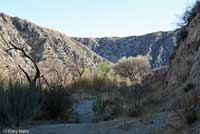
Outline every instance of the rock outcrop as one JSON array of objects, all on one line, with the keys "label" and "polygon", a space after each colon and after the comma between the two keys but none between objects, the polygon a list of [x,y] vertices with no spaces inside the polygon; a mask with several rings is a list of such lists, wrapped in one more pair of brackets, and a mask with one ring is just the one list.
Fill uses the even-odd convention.
[{"label": "rock outcrop", "polygon": [[1,13],[0,16],[0,54],[1,52],[0,59],[1,66],[0,69],[1,73],[8,74],[8,70],[12,71],[16,69],[18,65],[22,66],[26,71],[30,71],[32,68],[31,62],[22,55],[21,52],[15,50],[7,51],[11,47],[10,42],[14,43],[17,47],[23,47],[26,52],[37,62],[41,69],[48,71],[51,67],[55,67],[59,70],[63,69],[63,71],[79,60],[84,58],[86,66],[94,66],[99,61],[104,60],[85,46],[78,42],[65,35],[53,30],[41,27],[29,22],[26,20],[20,19],[16,17],[11,17]]},{"label": "rock outcrop", "polygon": [[121,58],[124,56],[128,57],[130,56],[145,55],[149,56],[151,63],[154,68],[167,65],[168,63],[169,57],[171,54],[173,50],[176,45],[176,39],[178,34],[177,30],[173,32],[160,32],[152,33],[141,36],[133,36],[120,38],[116,37],[100,38],[73,38],[76,40],[82,43],[101,56],[112,62],[116,62]]},{"label": "rock outcrop", "polygon": [[167,75],[167,80],[170,86],[171,85],[185,83],[189,82],[198,86],[200,85],[200,2],[198,2],[194,8],[188,21],[188,24],[182,28],[180,35],[179,44],[175,49],[174,52],[171,57],[169,68]]}]

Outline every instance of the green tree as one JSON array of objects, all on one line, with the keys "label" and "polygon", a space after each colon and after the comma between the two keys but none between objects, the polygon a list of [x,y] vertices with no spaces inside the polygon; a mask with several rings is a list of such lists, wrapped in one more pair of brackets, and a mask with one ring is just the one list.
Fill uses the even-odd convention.
[{"label": "green tree", "polygon": [[107,77],[109,72],[110,72],[110,64],[107,62],[103,61],[99,63],[97,67],[98,71],[98,74],[103,78]]}]

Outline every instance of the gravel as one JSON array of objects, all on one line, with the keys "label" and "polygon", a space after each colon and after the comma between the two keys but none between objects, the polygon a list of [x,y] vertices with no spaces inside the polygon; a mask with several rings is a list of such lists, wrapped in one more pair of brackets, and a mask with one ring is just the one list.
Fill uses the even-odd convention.
[{"label": "gravel", "polygon": [[67,124],[47,125],[35,127],[30,129],[30,134],[162,134],[162,132],[168,128],[169,116],[170,115],[166,112],[162,112],[164,113],[158,113],[141,119],[123,118],[110,121],[95,123],[89,123],[71,124]]}]

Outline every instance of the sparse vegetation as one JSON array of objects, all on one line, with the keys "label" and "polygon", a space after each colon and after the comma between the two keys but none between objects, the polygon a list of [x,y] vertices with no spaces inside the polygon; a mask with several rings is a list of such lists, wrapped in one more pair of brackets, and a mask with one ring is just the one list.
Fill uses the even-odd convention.
[{"label": "sparse vegetation", "polygon": [[190,21],[191,23],[191,21],[197,14],[200,10],[200,1],[198,0],[197,0],[195,4],[189,7],[188,6],[186,10],[185,11],[185,12],[181,18],[181,21],[177,24],[182,27],[183,27],[189,24]]},{"label": "sparse vegetation", "polygon": [[110,111],[109,110],[111,103],[109,100],[103,100],[99,98],[98,98],[93,106],[94,115],[94,119],[92,119],[96,122],[100,121],[104,121],[108,120],[113,119],[112,112]]},{"label": "sparse vegetation", "polygon": [[113,89],[117,87],[118,87],[117,82],[114,81],[110,79],[100,78],[102,77],[95,76],[94,78],[90,79],[86,78],[82,78],[82,79],[75,81],[77,82],[72,83],[70,87],[72,88],[69,88],[74,90],[72,91],[79,91],[81,90],[87,92],[94,93],[106,91]]},{"label": "sparse vegetation", "polygon": [[181,117],[187,124],[191,124],[197,121],[199,117],[198,117],[199,115],[198,114],[200,110],[200,97],[199,93],[192,93],[188,95],[187,95],[183,98],[178,101],[175,105],[175,111],[179,117]]},{"label": "sparse vegetation", "polygon": [[119,116],[124,115],[132,117],[138,117],[142,115],[143,113],[143,105],[142,100],[144,100],[144,88],[140,85],[133,85],[129,87],[120,87],[114,90],[113,94],[106,97],[99,97],[94,105],[94,107],[95,117],[96,121],[100,121],[114,118]]},{"label": "sparse vegetation", "polygon": [[[123,106],[117,106],[120,108],[118,110],[126,114],[129,116],[134,117],[136,117],[142,114],[142,102],[144,95],[144,89],[141,85],[137,84],[135,85],[133,85],[129,87],[121,87],[118,91],[120,96],[116,96],[120,99],[115,103],[117,103],[121,105]],[[121,107],[121,110],[119,110],[120,109]],[[127,107],[124,107],[125,106]]]},{"label": "sparse vegetation", "polygon": [[129,115],[135,117],[136,117],[141,114],[141,106],[142,108],[141,103],[142,97],[144,93],[144,92],[143,88],[139,85],[135,84],[137,85],[134,85],[133,88],[132,86],[130,90],[131,90],[133,96],[133,100],[131,108],[130,106],[130,111]]},{"label": "sparse vegetation", "polygon": [[[195,4],[189,7],[187,7],[184,13],[180,19],[178,23],[178,25],[180,28],[179,36],[177,40],[177,45],[178,43],[177,47],[179,46],[180,42],[185,40],[186,39],[188,35],[188,30],[187,32],[186,27],[192,20],[197,14],[200,10],[200,1],[198,0],[197,0]],[[174,57],[172,55],[170,59]],[[177,49],[176,47],[175,50]]]}]

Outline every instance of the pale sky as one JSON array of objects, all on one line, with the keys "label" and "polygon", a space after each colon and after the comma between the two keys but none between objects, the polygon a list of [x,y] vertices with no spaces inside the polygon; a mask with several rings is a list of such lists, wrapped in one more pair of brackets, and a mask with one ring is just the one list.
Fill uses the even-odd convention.
[{"label": "pale sky", "polygon": [[161,31],[168,31],[176,29],[176,24],[178,20],[177,16],[181,16],[185,10],[187,6],[192,4],[196,0],[0,0],[1,2],[0,7],[0,11],[11,16],[17,16],[28,20],[38,25],[54,29],[63,32],[69,36],[84,37],[89,37],[122,36],[140,35],[152,32]]}]

